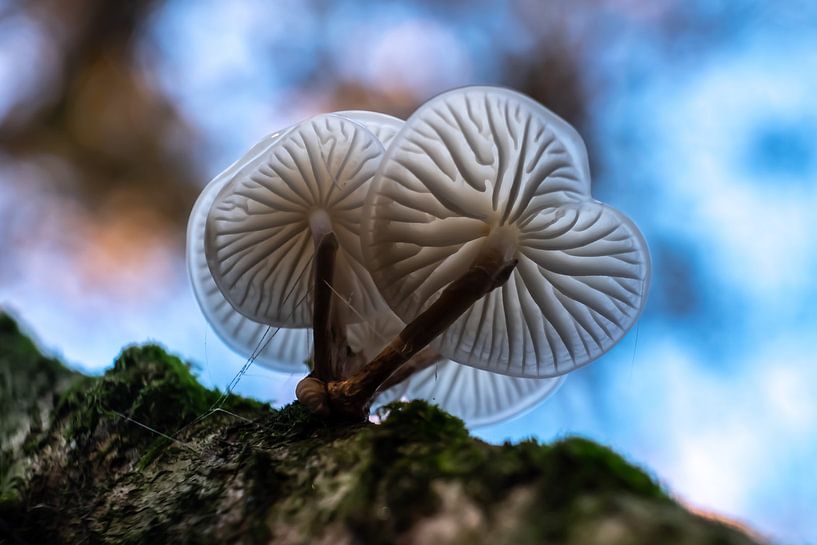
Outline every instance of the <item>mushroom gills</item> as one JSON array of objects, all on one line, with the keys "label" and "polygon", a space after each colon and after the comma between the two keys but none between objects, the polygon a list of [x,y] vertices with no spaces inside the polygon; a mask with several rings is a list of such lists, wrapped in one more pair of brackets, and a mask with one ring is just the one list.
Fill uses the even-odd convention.
[{"label": "mushroom gills", "polygon": [[[244,357],[253,357],[255,362],[278,371],[290,373],[307,371],[306,360],[311,356],[312,334],[309,328],[281,328],[269,325],[264,321],[255,320],[240,313],[231,305],[218,288],[208,265],[205,253],[205,234],[207,217],[218,194],[237,177],[248,176],[259,168],[268,157],[271,149],[282,135],[290,131],[292,127],[264,137],[237,161],[213,179],[205,188],[196,202],[190,216],[187,234],[187,259],[188,271],[196,300],[210,325],[227,346]],[[390,116],[373,112],[351,111],[339,114],[366,126],[386,143],[399,131],[402,121]],[[341,236],[349,237],[344,228]],[[356,273],[360,274],[361,267],[356,267]],[[386,306],[379,300],[378,306]],[[301,305],[309,303],[302,300]]]},{"label": "mushroom gills", "polygon": [[308,329],[281,329],[254,321],[236,312],[223,296],[212,278],[204,251],[204,234],[207,215],[216,195],[229,180],[244,168],[250,168],[277,139],[282,132],[277,132],[265,137],[238,160],[208,183],[193,206],[188,224],[186,253],[187,269],[195,299],[206,319],[217,335],[230,349],[245,358],[252,358],[254,362],[273,370],[285,373],[304,373],[307,369],[305,362],[310,351],[311,333]]},{"label": "mushroom gills", "polygon": [[626,334],[643,310],[649,285],[650,267],[648,247],[635,225],[621,213],[592,199],[586,151],[580,137],[565,121],[526,96],[503,88],[467,87],[438,95],[416,110],[390,144],[366,201],[363,253],[377,287],[393,311],[408,324],[432,307],[453,282],[465,274],[484,253],[488,239],[499,231],[508,234],[498,247],[519,261],[504,284],[474,302],[430,344],[442,356],[465,365],[510,376],[540,378],[560,376],[599,358]]},{"label": "mushroom gills", "polygon": [[[362,125],[334,114],[315,117],[292,128],[266,151],[260,162],[236,176],[221,189],[211,208],[205,232],[205,252],[214,279],[227,300],[240,313],[255,321],[283,327],[308,327],[312,325],[311,305],[315,240],[310,228],[310,219],[322,218],[318,224],[322,230],[329,230],[329,223],[338,243],[334,291],[361,315],[382,311],[382,301],[363,263],[359,241],[360,217],[359,212],[370,180],[373,176],[383,152],[382,144]],[[344,320],[355,321],[360,319],[356,314],[345,311]]]}]

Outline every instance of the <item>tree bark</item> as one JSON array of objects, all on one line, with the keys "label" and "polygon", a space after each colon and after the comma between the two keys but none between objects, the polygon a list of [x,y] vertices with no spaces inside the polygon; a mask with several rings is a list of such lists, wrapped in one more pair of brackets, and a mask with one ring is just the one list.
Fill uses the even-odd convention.
[{"label": "tree bark", "polygon": [[142,544],[146,543],[215,544],[419,544],[423,543],[524,544],[751,544],[757,542],[737,529],[691,514],[676,503],[646,474],[607,449],[584,439],[570,438],[547,446],[529,442],[494,447],[472,438],[458,420],[423,402],[395,405],[382,425],[335,423],[311,413],[298,403],[280,409],[203,388],[192,376],[188,365],[153,345],[127,348],[102,377],[84,377],[41,355],[9,317],[0,317],[0,544]]}]

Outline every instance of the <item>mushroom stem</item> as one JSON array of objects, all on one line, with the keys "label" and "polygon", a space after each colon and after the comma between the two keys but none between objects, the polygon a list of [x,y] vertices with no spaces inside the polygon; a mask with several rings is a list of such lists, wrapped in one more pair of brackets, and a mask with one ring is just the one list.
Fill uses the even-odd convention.
[{"label": "mushroom stem", "polygon": [[296,395],[299,401],[316,413],[328,415],[326,388],[327,383],[341,378],[347,355],[347,341],[345,331],[334,303],[333,282],[338,244],[337,238],[320,215],[316,223],[314,213],[310,221],[315,245],[313,299],[313,367],[311,373],[300,382],[296,388]]},{"label": "mushroom stem", "polygon": [[338,243],[334,233],[330,232],[323,235],[317,243],[315,258],[313,297],[314,366],[311,375],[319,380],[328,381],[340,378],[346,351],[346,341],[345,330],[340,322],[334,299],[332,287]]},{"label": "mushroom stem", "polygon": [[365,417],[373,397],[383,383],[403,365],[439,335],[477,301],[494,289],[505,283],[517,264],[512,246],[496,243],[505,239],[504,234],[498,237],[489,236],[481,253],[466,273],[447,286],[436,301],[410,323],[370,362],[347,379],[329,382],[326,386],[329,406],[335,411],[351,417]]},{"label": "mushroom stem", "polygon": [[338,242],[333,233],[329,233],[322,236],[316,244],[315,255],[314,283],[312,295],[312,327],[314,334],[314,343],[312,376],[320,380],[331,380],[340,377],[334,373],[338,367],[339,345],[341,340],[345,346],[343,328],[337,326],[337,320],[332,318],[336,315],[332,299],[332,279],[335,269],[335,258],[337,254]]}]

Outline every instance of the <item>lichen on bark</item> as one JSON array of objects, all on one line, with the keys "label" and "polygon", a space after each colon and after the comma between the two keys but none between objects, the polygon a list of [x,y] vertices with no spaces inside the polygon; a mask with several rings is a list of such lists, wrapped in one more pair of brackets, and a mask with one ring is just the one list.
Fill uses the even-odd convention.
[{"label": "lichen on bark", "polygon": [[333,422],[317,417],[296,403],[281,409],[202,387],[194,378],[189,365],[155,345],[125,348],[105,375],[90,378],[66,369],[59,361],[43,356],[7,315],[0,318],[0,544],[39,543],[247,543],[408,544],[412,543],[615,544],[748,544],[756,542],[736,529],[689,513],[675,502],[650,476],[605,447],[579,437],[548,444],[526,441],[516,444],[490,445],[471,437],[459,420],[422,401],[392,405],[383,424]]}]

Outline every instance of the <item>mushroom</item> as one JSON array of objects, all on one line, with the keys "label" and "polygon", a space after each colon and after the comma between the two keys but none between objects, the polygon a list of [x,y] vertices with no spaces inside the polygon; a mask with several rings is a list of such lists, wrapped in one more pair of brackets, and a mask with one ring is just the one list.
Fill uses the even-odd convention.
[{"label": "mushroom", "polygon": [[[313,326],[314,331],[314,376],[326,379],[341,377],[345,363],[345,325],[383,311],[385,306],[363,264],[359,239],[360,212],[367,188],[383,154],[383,146],[373,132],[349,118],[362,113],[350,112],[342,115],[330,114],[315,117],[287,130],[259,156],[235,174],[218,193],[208,213],[205,231],[205,255],[214,280],[223,296],[237,312],[255,322],[288,328]],[[393,118],[371,114],[367,121],[378,129],[388,126]]]},{"label": "mushroom", "polygon": [[[236,311],[222,294],[212,276],[205,254],[205,228],[208,215],[217,196],[228,183],[252,170],[257,169],[285,129],[266,136],[239,159],[209,183],[196,201],[190,216],[187,233],[187,258],[188,270],[195,297],[204,315],[219,337],[234,351],[246,357],[253,357],[254,361],[272,369],[284,372],[301,372],[306,369],[305,362],[309,356],[310,348],[309,330],[305,328],[276,328],[272,331],[270,325],[256,321]],[[402,120],[383,114],[364,111],[344,111],[337,114],[364,125],[386,145],[402,126]]]},{"label": "mushroom", "polygon": [[369,271],[389,306],[408,324],[374,359],[348,379],[327,386],[329,400],[351,414],[365,406],[375,391],[398,367],[427,345],[453,361],[509,376],[537,378],[559,376],[591,362],[611,348],[632,327],[643,308],[648,287],[650,266],[647,245],[635,225],[622,214],[591,198],[586,153],[580,137],[566,122],[528,97],[503,88],[470,87],[443,93],[422,106],[409,118],[388,149],[367,197],[363,235],[364,254]]},{"label": "mushroom", "polygon": [[[435,352],[430,350],[420,354],[402,367],[403,373],[394,373],[377,395],[375,407],[401,398],[429,400],[462,419],[471,426],[483,426],[509,418],[529,410],[554,392],[564,378],[535,379],[512,377],[458,364],[440,356]],[[347,328],[348,342],[353,353],[358,354],[358,363],[364,363],[374,357],[382,349],[389,337],[396,335],[405,326],[393,312],[387,311],[380,315],[364,322],[352,324]],[[363,124],[387,147],[402,127],[403,121],[374,112],[360,111],[336,112]],[[354,365],[350,365],[349,370],[354,369]]]}]

